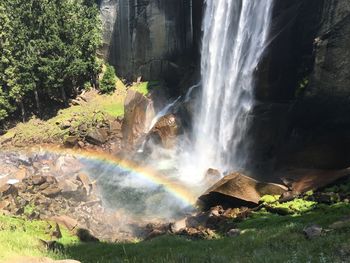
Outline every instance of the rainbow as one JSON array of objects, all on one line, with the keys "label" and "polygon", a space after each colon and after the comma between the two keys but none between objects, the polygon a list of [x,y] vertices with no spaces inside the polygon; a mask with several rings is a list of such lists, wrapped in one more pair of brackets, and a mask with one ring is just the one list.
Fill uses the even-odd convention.
[{"label": "rainbow", "polygon": [[[56,154],[68,154],[74,156],[78,158],[85,159],[93,161],[97,161],[116,166],[122,170],[129,171],[157,185],[163,186],[167,192],[171,193],[175,197],[180,200],[186,205],[190,206],[194,206],[196,202],[197,198],[190,189],[188,189],[183,185],[173,181],[158,172],[150,167],[144,166],[140,166],[134,162],[124,159],[118,157],[110,154],[98,151],[86,150],[76,150],[56,147],[50,146],[40,146],[39,151],[42,152]],[[32,152],[38,152],[38,149],[38,148],[30,150]]]}]

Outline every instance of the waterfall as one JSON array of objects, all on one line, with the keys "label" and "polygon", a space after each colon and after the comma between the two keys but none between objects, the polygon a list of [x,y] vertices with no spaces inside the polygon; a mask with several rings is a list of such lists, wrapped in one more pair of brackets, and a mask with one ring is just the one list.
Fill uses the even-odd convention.
[{"label": "waterfall", "polygon": [[249,123],[248,116],[254,104],[253,94],[254,88],[254,75],[267,43],[272,13],[273,0],[206,0],[206,4],[203,25],[203,35],[201,57],[202,94],[199,108],[195,114],[194,127],[194,146],[190,157],[187,161],[187,176],[195,176],[192,172],[196,170],[197,177],[202,178],[206,170],[211,167],[226,171],[238,170],[245,167],[247,159],[247,148],[248,143],[245,137]]}]

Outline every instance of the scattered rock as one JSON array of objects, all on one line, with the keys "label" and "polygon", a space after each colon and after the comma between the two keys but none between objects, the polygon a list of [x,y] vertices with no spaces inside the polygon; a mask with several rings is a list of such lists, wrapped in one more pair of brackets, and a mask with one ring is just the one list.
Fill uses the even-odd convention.
[{"label": "scattered rock", "polygon": [[42,191],[41,193],[45,196],[52,198],[58,196],[61,192],[63,190],[54,185],[51,185],[51,186]]},{"label": "scattered rock", "polygon": [[85,242],[99,242],[99,239],[92,235],[89,230],[85,229],[80,229],[82,228],[78,229],[76,234],[80,240],[80,241]]},{"label": "scattered rock", "polygon": [[68,216],[64,215],[59,215],[61,216],[56,216],[49,218],[49,220],[57,223],[60,224],[64,225],[69,231],[73,231],[78,225],[78,221]]},{"label": "scattered rock", "polygon": [[62,234],[59,226],[56,222],[55,229],[52,233],[51,236],[56,238],[58,239],[62,238]]},{"label": "scattered rock", "polygon": [[329,227],[329,228],[333,229],[337,229],[350,228],[350,217],[348,218],[346,218],[342,220],[332,223]]},{"label": "scattered rock", "polygon": [[73,147],[78,144],[79,138],[79,136],[73,135],[71,136],[67,136],[64,140],[64,145],[67,147]]},{"label": "scattered rock", "polygon": [[11,195],[12,197],[16,197],[18,194],[18,190],[15,185],[10,184],[6,184],[0,187],[0,198],[3,197]]},{"label": "scattered rock", "polygon": [[103,129],[94,128],[89,131],[88,132],[85,138],[88,142],[94,145],[101,145],[105,143],[107,141],[108,137],[108,133]]},{"label": "scattered rock", "polygon": [[65,121],[59,124],[60,128],[60,129],[64,130],[70,128],[71,126],[71,122],[69,121]]},{"label": "scattered rock", "polygon": [[321,236],[323,231],[323,228],[317,225],[311,225],[311,226],[304,228],[303,233],[304,231],[304,233],[308,239],[311,239]]},{"label": "scattered rock", "polygon": [[228,231],[227,234],[228,237],[236,237],[240,235],[241,233],[242,232],[238,229],[232,229]]}]

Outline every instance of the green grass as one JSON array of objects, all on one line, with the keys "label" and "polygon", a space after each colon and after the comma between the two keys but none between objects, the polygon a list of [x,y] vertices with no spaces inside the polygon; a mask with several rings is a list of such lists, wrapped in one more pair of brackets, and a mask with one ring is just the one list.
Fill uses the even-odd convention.
[{"label": "green grass", "polygon": [[[31,221],[20,218],[17,218],[8,216],[0,215],[0,262],[5,262],[10,259],[24,256],[37,257],[42,257],[46,256],[56,258],[58,255],[45,251],[40,243],[39,238],[46,241],[50,240],[50,236],[46,232],[50,223],[45,221]],[[61,227],[61,231],[63,236],[59,241],[61,243],[66,245],[70,244],[71,245],[78,242],[78,239],[70,234],[65,228]]]},{"label": "green grass", "polygon": [[136,91],[146,96],[147,95],[148,95],[151,90],[158,88],[160,88],[160,83],[157,81],[150,81],[146,82],[142,82],[138,84],[135,84],[131,89]]},{"label": "green grass", "polygon": [[[47,237],[42,232],[46,223],[40,222],[17,221],[20,219],[10,219],[8,222],[6,217],[0,217],[1,224],[17,224],[18,228],[11,232],[10,230],[0,231],[0,259],[16,255],[47,256],[59,259],[69,258],[79,260],[84,263],[147,262],[163,263],[180,262],[198,263],[207,262],[318,262],[341,262],[350,257],[350,227],[326,232],[323,236],[310,240],[306,239],[303,233],[303,229],[310,224],[318,224],[327,229],[330,224],[350,215],[350,205],[345,203],[340,203],[330,206],[320,205],[308,212],[295,215],[281,216],[265,212],[257,212],[250,218],[241,222],[236,222],[237,226],[242,232],[241,236],[233,238],[222,237],[215,240],[191,240],[174,236],[165,236],[149,241],[130,244],[81,243],[64,231],[64,237],[61,241],[65,246],[65,252],[58,254],[47,254],[38,249],[34,236]],[[26,225],[27,232],[21,231],[21,225]]]}]

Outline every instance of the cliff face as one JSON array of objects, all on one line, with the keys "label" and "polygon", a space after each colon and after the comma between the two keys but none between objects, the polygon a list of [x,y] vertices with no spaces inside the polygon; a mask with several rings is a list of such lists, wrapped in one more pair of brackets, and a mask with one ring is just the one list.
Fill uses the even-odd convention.
[{"label": "cliff face", "polygon": [[256,170],[263,168],[269,171],[281,167],[293,167],[335,169],[346,167],[350,165],[350,67],[350,2],[346,0],[288,0],[284,1],[276,1],[274,13],[273,28],[270,45],[264,59],[259,67],[256,95],[258,103],[252,116],[254,120],[250,135],[252,139],[254,152],[251,158],[259,161],[256,166]]},{"label": "cliff face", "polygon": [[130,79],[141,76],[149,80],[158,80],[163,79],[171,83],[178,82],[192,58],[192,47],[193,41],[191,0],[119,0],[102,0],[100,4],[104,31],[104,42],[103,53],[110,63],[116,67],[119,75]]}]

